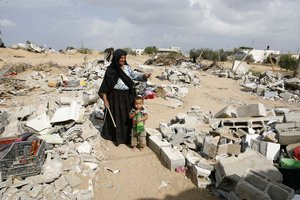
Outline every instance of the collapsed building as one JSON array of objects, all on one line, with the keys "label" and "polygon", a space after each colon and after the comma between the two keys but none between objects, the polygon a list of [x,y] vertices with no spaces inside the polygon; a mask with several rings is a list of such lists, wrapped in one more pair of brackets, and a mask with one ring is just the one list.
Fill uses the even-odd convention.
[{"label": "collapsed building", "polygon": [[[65,70],[55,63],[34,66],[30,65],[12,66],[7,66],[0,72],[0,80],[2,85],[0,96],[4,99],[28,95],[32,90],[39,89],[42,93],[29,107],[19,103],[0,113],[0,140],[6,144],[1,154],[1,171],[0,194],[3,199],[13,197],[41,199],[39,198],[92,199],[94,194],[93,181],[100,169],[99,165],[105,158],[97,141],[101,140],[99,132],[104,115],[103,111],[104,107],[97,93],[104,75],[107,63],[101,60],[96,60],[81,66],[71,66]],[[190,172],[192,181],[198,188],[209,188],[222,198],[233,199],[291,199],[300,191],[296,181],[287,180],[288,175],[283,174],[299,168],[292,152],[299,144],[299,113],[292,110],[267,108],[262,104],[251,104],[238,107],[228,106],[213,115],[202,111],[200,107],[194,106],[185,113],[178,113],[170,123],[161,123],[158,129],[147,129],[148,145],[170,170],[180,173]],[[168,68],[157,78],[170,81],[169,85],[157,87],[150,84],[140,85],[139,91],[147,97],[149,91],[153,91],[162,97],[180,100],[179,106],[183,104],[181,100],[188,92],[188,87],[196,87],[201,83],[195,72],[202,67],[185,61],[177,66]],[[145,71],[153,69],[140,65],[137,70]],[[59,76],[50,73],[59,70]],[[82,184],[87,185],[85,189],[80,188]],[[23,81],[30,79],[30,83]],[[17,73],[22,74],[16,78]],[[6,138],[12,138],[9,142]],[[28,135],[22,133],[33,133]],[[16,176],[22,178],[12,178]]]}]

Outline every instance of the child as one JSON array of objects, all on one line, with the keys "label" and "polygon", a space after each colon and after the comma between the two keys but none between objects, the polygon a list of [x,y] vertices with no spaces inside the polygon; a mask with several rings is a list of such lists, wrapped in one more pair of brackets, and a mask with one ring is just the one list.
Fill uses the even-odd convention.
[{"label": "child", "polygon": [[148,119],[148,115],[146,111],[143,106],[144,101],[142,97],[143,96],[137,96],[134,101],[134,108],[130,111],[129,116],[133,121],[133,125],[131,135],[131,145],[133,149],[134,150],[139,144],[139,148],[142,149],[146,146],[146,134],[144,124],[147,119]]}]

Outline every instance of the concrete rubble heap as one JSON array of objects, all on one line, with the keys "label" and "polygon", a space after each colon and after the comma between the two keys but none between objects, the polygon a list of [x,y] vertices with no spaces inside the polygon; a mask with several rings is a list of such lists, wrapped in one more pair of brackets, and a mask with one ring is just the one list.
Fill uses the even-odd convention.
[{"label": "concrete rubble heap", "polygon": [[[13,94],[15,84],[7,83],[8,88],[1,88],[1,96],[4,100],[9,99],[10,95],[27,95],[31,91],[29,84],[33,87],[46,92],[31,102],[33,105],[25,105],[22,103],[17,103],[6,110],[0,112],[0,138],[20,137],[21,133],[28,132],[35,134],[29,138],[39,138],[46,141],[46,148],[44,149],[46,158],[41,170],[41,174],[27,177],[13,178],[10,176],[6,179],[0,180],[0,199],[20,198],[29,199],[92,199],[94,194],[93,189],[94,178],[101,168],[101,164],[105,158],[101,151],[102,147],[98,147],[101,138],[98,129],[101,123],[93,124],[93,120],[99,120],[103,119],[103,111],[98,107],[102,102],[97,94],[100,85],[105,71],[105,67],[102,62],[98,60],[92,63],[86,63],[86,66],[80,67],[76,66],[70,67],[68,71],[61,71],[61,74],[67,74],[67,76],[63,75],[57,76],[51,74],[51,70],[56,70],[56,65],[37,66],[25,65],[23,70],[17,72],[13,69],[21,69],[16,66],[7,66],[1,75],[1,81],[13,81],[6,75],[13,75],[12,72],[19,73],[18,78],[25,80],[31,79],[33,81],[21,84],[25,90],[21,93],[21,88],[16,88]],[[33,68],[39,68],[35,71],[27,70]],[[89,85],[83,83],[88,81],[92,84]],[[3,101],[4,105],[8,101]]]},{"label": "concrete rubble heap", "polygon": [[[105,147],[99,146],[100,136],[99,132],[104,115],[103,110],[104,106],[97,93],[102,82],[107,64],[101,60],[96,60],[83,66],[70,66],[66,72],[54,63],[38,66],[24,65],[24,71],[16,71],[21,67],[7,66],[0,74],[0,80],[7,85],[1,88],[0,95],[5,100],[1,103],[5,105],[10,96],[17,96],[28,95],[32,90],[37,89],[41,90],[41,95],[28,104],[21,102],[13,103],[8,109],[0,111],[0,138],[18,137],[25,132],[35,133],[33,137],[46,141],[45,153],[46,157],[41,174],[24,178],[10,176],[0,183],[0,199],[16,198],[33,199],[92,199],[94,178],[101,168],[105,157],[100,150]],[[198,106],[194,106],[185,113],[178,113],[170,123],[161,123],[159,130],[146,128],[148,145],[170,170],[178,172],[190,172],[193,183],[200,188],[214,188],[219,194],[229,199],[272,199],[277,195],[281,199],[291,199],[295,193],[293,189],[283,184],[283,177],[277,167],[282,156],[283,146],[290,150],[300,142],[299,119],[299,112],[285,109],[268,109],[261,103],[239,106],[238,108],[229,105],[213,115],[209,113],[204,113]],[[160,78],[169,80],[172,84],[163,87],[165,97],[179,100],[187,94],[189,87],[197,87],[200,81],[190,69],[199,69],[198,65],[181,62],[177,66],[166,70]],[[281,81],[277,77],[262,78],[261,84],[267,84],[269,89],[284,90],[286,80]],[[234,71],[240,73],[236,77],[247,79],[243,69],[247,70],[247,66],[237,64]],[[141,85],[140,91],[149,89],[149,84]],[[61,75],[55,76],[50,72],[57,69]],[[23,72],[17,79],[7,78]],[[140,71],[147,71],[146,67],[141,66]],[[291,85],[296,86],[300,83],[292,81]],[[235,74],[226,72],[226,77]],[[8,81],[15,81],[21,84],[13,84]],[[24,83],[28,78],[32,81]],[[37,68],[33,71],[27,69]]]},{"label": "concrete rubble heap", "polygon": [[[147,128],[148,140],[149,146],[170,170],[180,172],[187,170],[191,174],[191,178],[195,185],[201,188],[214,188],[217,192],[217,194],[228,199],[273,199],[275,195],[278,197],[274,199],[292,199],[295,193],[294,189],[282,183],[284,178],[279,169],[280,165],[280,160],[283,156],[282,151],[285,145],[299,143],[300,134],[299,127],[299,113],[292,111],[287,111],[283,114],[277,110],[268,109],[261,103],[244,105],[237,108],[230,106],[225,107],[214,115],[208,114],[201,111],[200,108],[195,106],[186,113],[178,113],[175,118],[169,123],[160,123],[159,130]],[[263,181],[264,187],[260,187]]]},{"label": "concrete rubble heap", "polygon": [[219,76],[219,77],[223,77],[230,78],[242,81],[241,85],[243,86],[245,91],[253,93],[255,95],[261,96],[266,99],[277,100],[285,101],[293,103],[300,103],[300,80],[297,78],[284,77],[281,73],[277,73],[269,71],[263,73],[258,76],[253,75],[251,71],[249,71],[250,67],[245,62],[235,61],[233,64],[232,69],[225,69],[219,66],[215,63],[208,67],[204,67],[200,69],[208,70],[212,73]]}]

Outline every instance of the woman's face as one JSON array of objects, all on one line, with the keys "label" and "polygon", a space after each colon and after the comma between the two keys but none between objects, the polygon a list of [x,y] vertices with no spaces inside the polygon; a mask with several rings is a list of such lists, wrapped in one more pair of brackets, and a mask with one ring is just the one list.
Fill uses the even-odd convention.
[{"label": "woman's face", "polygon": [[125,65],[126,60],[126,56],[124,55],[122,56],[121,56],[118,63],[121,68],[124,64]]}]

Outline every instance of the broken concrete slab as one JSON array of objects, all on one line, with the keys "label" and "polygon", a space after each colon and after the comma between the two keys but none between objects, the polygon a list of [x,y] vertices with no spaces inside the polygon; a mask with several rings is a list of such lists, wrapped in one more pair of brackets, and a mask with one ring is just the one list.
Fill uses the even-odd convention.
[{"label": "broken concrete slab", "polygon": [[52,118],[51,119],[50,123],[54,123],[61,122],[69,121],[71,120],[78,121],[79,117],[79,115],[80,105],[74,101],[71,102],[70,106],[58,108],[55,112]]},{"label": "broken concrete slab", "polygon": [[232,67],[232,71],[238,74],[244,74],[248,72],[250,67],[249,66],[246,62],[242,62],[242,61],[235,60]]},{"label": "broken concrete slab", "polygon": [[31,120],[27,121],[25,125],[28,127],[29,127],[39,132],[49,128],[51,128],[51,126],[49,118],[45,112],[41,114],[35,118]]},{"label": "broken concrete slab", "polygon": [[228,106],[227,106],[222,109],[214,115],[214,118],[236,118],[237,116],[237,109],[230,105]]}]

